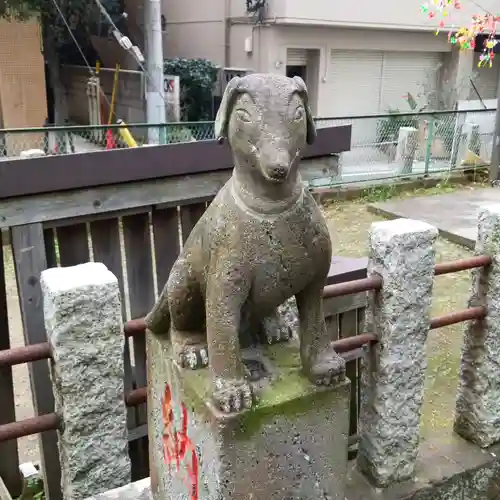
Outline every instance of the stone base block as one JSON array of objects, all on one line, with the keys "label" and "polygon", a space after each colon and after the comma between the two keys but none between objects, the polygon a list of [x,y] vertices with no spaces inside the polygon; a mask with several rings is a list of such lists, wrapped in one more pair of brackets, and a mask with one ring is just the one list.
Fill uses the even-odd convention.
[{"label": "stone base block", "polygon": [[148,333],[148,393],[151,487],[154,500],[232,500],[236,499],[283,500],[313,500],[321,499],[344,500],[347,459],[347,447],[350,385],[348,381],[334,388],[316,388],[301,374],[298,347],[294,342],[267,347],[244,354],[251,359],[261,360],[269,375],[259,383],[259,403],[250,410],[230,416],[222,414],[209,403],[209,369],[195,371],[183,370],[170,360],[168,341]]}]

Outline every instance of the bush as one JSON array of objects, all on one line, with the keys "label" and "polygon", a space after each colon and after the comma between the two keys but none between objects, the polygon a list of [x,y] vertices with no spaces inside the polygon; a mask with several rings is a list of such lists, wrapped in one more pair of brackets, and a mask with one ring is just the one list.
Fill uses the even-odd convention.
[{"label": "bush", "polygon": [[399,109],[389,109],[388,112],[389,116],[386,118],[380,119],[377,124],[377,142],[381,150],[388,151],[391,145],[386,143],[393,143],[397,142],[399,134],[399,129],[402,127],[413,127],[418,129],[419,125],[417,117],[407,116],[399,116],[400,112]]},{"label": "bush", "polygon": [[212,117],[213,95],[213,91],[219,69],[217,65],[210,61],[205,59],[195,59],[176,58],[164,60],[164,74],[179,76],[180,82],[180,95],[181,121],[195,121],[210,120]]}]

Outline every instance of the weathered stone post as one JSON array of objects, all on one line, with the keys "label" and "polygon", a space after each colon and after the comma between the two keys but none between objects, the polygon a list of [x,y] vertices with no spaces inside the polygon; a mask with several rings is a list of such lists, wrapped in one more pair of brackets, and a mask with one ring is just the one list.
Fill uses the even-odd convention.
[{"label": "weathered stone post", "polygon": [[378,486],[386,486],[393,482],[410,478],[413,474],[418,450],[420,421],[426,365],[425,344],[428,332],[435,262],[434,243],[438,233],[436,228],[425,223],[413,220],[400,219],[374,223],[370,232],[368,275],[378,274],[382,277],[383,286],[380,292],[371,294],[367,305],[365,331],[374,333],[379,341],[367,354],[364,360],[362,379],[362,395],[358,467]]},{"label": "weathered stone post", "polygon": [[62,489],[65,500],[79,500],[127,484],[130,480],[131,468],[128,453],[128,444],[124,398],[124,372],[123,355],[124,343],[118,280],[102,263],[87,263],[73,267],[48,269],[41,274],[46,332],[53,352],[52,375],[56,411],[62,418],[62,427],[58,434],[61,466]]},{"label": "weathered stone post", "polygon": [[404,174],[411,173],[416,152],[418,145],[418,130],[413,127],[402,127],[399,129],[396,153],[396,161],[398,165],[399,173]]},{"label": "weathered stone post", "polygon": [[478,217],[478,233],[475,252],[491,256],[493,261],[491,265],[485,268],[477,268],[472,271],[472,287],[469,306],[483,306],[487,308],[487,317],[483,320],[475,320],[467,323],[461,359],[460,375],[457,395],[454,431],[463,437],[482,447],[487,447],[500,441],[500,372],[499,368],[500,352],[500,205],[493,205],[480,209]]}]

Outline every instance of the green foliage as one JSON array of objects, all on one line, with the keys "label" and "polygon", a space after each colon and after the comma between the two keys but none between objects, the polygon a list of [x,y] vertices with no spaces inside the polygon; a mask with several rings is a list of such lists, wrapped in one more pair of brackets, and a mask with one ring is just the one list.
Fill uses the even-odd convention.
[{"label": "green foliage", "polygon": [[441,140],[446,152],[450,154],[453,147],[453,144],[456,131],[455,124],[456,122],[454,118],[447,115],[439,115],[434,121],[434,137],[435,137]]},{"label": "green foliage", "polygon": [[392,143],[398,141],[399,131],[400,127],[413,127],[418,128],[418,121],[417,117],[409,116],[398,116],[401,113],[399,109],[389,109],[388,112],[389,116],[386,118],[380,119],[377,124],[377,143],[383,143],[380,147],[385,150],[390,145],[384,143]]},{"label": "green foliage", "polygon": [[194,139],[189,129],[190,128],[176,126],[167,128],[167,141],[170,145],[171,143],[192,142]]},{"label": "green foliage", "polygon": [[[106,35],[109,28],[106,18],[101,14],[97,5],[93,0],[55,0],[60,9],[58,11],[53,0],[0,0],[0,18],[23,20],[35,16],[43,19],[50,28],[50,32],[58,48],[70,42],[74,43],[61,14],[64,16],[74,35],[81,39],[84,34],[88,40],[88,34],[102,34],[103,28]],[[114,22],[119,22],[123,9],[122,0],[101,0],[103,5],[110,15]]]},{"label": "green foliage", "polygon": [[218,72],[218,66],[206,59],[197,59],[176,58],[164,60],[164,74],[179,76],[180,80],[180,91],[181,119],[184,121],[195,121],[208,120],[212,119],[213,91]]}]

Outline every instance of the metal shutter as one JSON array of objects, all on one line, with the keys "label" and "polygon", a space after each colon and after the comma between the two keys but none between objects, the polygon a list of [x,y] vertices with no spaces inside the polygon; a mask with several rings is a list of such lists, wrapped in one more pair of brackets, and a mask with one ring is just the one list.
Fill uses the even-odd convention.
[{"label": "metal shutter", "polygon": [[437,53],[402,52],[385,52],[384,57],[382,77],[382,87],[380,107],[380,112],[384,113],[391,109],[397,109],[401,112],[411,112],[406,96],[410,92],[419,106],[423,106],[426,102],[425,96],[418,98],[418,94],[424,94],[432,98],[436,96],[435,92],[438,84],[438,76],[441,60],[441,54]]},{"label": "metal shutter", "polygon": [[307,49],[288,48],[287,51],[287,60],[286,64],[289,66],[306,66],[308,57],[307,56]]},{"label": "metal shutter", "polygon": [[[328,113],[331,116],[341,116],[375,114],[379,111],[381,77],[383,52],[359,51],[344,51],[332,50],[331,57],[329,84],[329,101],[330,109]],[[352,146],[375,143],[376,138],[376,120],[365,119],[353,120],[352,127]]]},{"label": "metal shutter", "polygon": [[[499,67],[496,60],[492,68],[484,67],[479,68],[478,66],[480,54],[475,52],[474,57],[474,70],[475,76],[473,79],[474,84],[482,99],[493,99],[497,97],[497,90],[499,82]],[[479,99],[479,98],[473,88],[471,88],[470,99],[475,100]]]}]

